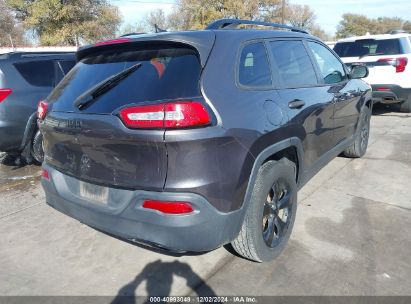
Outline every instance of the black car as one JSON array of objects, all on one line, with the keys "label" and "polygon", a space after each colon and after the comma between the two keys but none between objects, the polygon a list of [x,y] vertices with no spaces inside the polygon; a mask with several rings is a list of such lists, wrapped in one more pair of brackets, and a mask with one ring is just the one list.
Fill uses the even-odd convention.
[{"label": "black car", "polygon": [[19,154],[23,153],[24,158],[29,162],[33,159],[41,164],[43,155],[41,135],[37,127],[37,121],[36,112],[39,101],[47,97],[52,90],[58,83],[75,64],[75,57],[74,53],[52,52],[15,52],[1,55],[0,56],[0,151],[7,152],[11,154]]},{"label": "black car", "polygon": [[[358,78],[367,76],[366,66],[353,66],[349,71],[332,50],[317,38],[301,30],[276,24],[224,19],[214,22],[206,30],[130,36],[82,48],[77,54],[77,63],[41,106],[39,125],[44,137],[45,160],[43,164],[42,181],[48,204],[60,211],[98,229],[125,239],[174,251],[208,251],[230,242],[240,255],[255,261],[267,261],[276,257],[284,247],[291,233],[297,210],[297,191],[327,163],[342,152],[349,157],[361,157],[367,149],[371,108],[371,87]],[[271,26],[281,30],[235,29],[239,24],[253,24]]]}]

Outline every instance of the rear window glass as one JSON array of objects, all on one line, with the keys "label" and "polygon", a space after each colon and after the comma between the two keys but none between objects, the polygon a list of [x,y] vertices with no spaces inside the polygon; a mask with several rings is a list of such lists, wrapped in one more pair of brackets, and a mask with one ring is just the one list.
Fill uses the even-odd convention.
[{"label": "rear window glass", "polygon": [[274,67],[276,70],[279,78],[279,82],[282,87],[293,88],[313,85],[317,84],[317,80],[315,71],[308,54],[302,42],[300,41],[276,41],[270,43],[270,48],[273,55]]},{"label": "rear window glass", "polygon": [[381,40],[369,39],[363,39],[352,42],[340,42],[335,45],[334,50],[340,57],[361,57],[368,56],[391,55],[402,54],[401,46],[399,39],[385,39]]},{"label": "rear window glass", "polygon": [[185,47],[166,47],[162,47],[139,50],[134,48],[107,51],[82,59],[66,76],[53,91],[48,98],[49,102],[54,102],[53,111],[75,111],[79,110],[73,105],[76,98],[92,87],[113,75],[139,63],[142,65],[131,74],[88,106],[81,112],[89,112],[108,113],[122,106],[129,104],[162,100],[196,97],[201,95],[199,89],[199,82],[201,67],[197,54],[193,49]]},{"label": "rear window glass", "polygon": [[240,58],[239,69],[239,84],[250,87],[265,87],[270,86],[272,82],[271,78],[271,74],[270,67],[265,47],[263,43],[259,42],[246,45],[242,50]]},{"label": "rear window glass", "polygon": [[35,61],[15,63],[14,65],[23,78],[31,85],[35,86],[46,87],[51,87],[55,85],[55,76],[54,61],[50,60],[46,61]]}]

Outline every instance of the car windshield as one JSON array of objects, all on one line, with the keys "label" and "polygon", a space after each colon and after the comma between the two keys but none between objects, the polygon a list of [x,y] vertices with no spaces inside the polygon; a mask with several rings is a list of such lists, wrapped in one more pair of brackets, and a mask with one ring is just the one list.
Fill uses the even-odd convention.
[{"label": "car windshield", "polygon": [[363,57],[367,56],[388,55],[394,55],[402,53],[399,39],[384,39],[380,40],[372,39],[363,39],[350,42],[340,42],[335,45],[334,50],[340,57]]}]

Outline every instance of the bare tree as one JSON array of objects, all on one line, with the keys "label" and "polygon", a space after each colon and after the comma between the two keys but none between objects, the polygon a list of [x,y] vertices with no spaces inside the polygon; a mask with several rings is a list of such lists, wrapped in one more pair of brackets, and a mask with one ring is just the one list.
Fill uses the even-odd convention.
[{"label": "bare tree", "polygon": [[316,17],[316,16],[313,10],[307,5],[306,5],[291,4],[287,6],[285,19],[287,23],[291,24],[293,26],[298,27],[304,29],[310,29],[315,25]]}]

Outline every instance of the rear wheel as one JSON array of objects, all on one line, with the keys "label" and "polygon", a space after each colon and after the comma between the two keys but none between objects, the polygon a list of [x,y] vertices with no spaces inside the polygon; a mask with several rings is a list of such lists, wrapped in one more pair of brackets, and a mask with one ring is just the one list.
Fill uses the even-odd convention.
[{"label": "rear wheel", "polygon": [[349,146],[344,152],[344,156],[354,158],[359,158],[363,156],[366,152],[368,145],[370,127],[371,111],[366,105],[361,113],[360,118],[358,129],[359,129],[351,146]]},{"label": "rear wheel", "polygon": [[34,136],[32,141],[30,153],[32,157],[36,163],[40,164],[42,163],[44,158],[43,143],[43,137],[40,131],[41,130],[37,130]]},{"label": "rear wheel", "polygon": [[296,214],[297,206],[297,187],[295,179],[295,164],[284,157],[279,161],[268,161],[260,168],[255,182],[249,206],[240,232],[236,239],[231,243],[236,252],[245,258],[259,262],[274,260],[283,250],[290,236],[293,226]]}]

